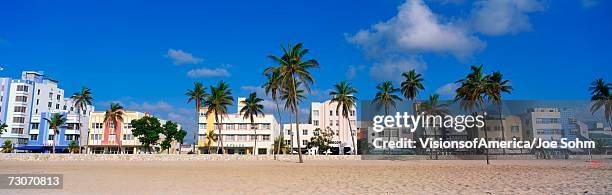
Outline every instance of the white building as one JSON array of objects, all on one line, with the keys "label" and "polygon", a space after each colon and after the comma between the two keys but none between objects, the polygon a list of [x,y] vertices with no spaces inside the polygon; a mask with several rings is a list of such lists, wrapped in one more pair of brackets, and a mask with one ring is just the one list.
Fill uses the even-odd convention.
[{"label": "white building", "polygon": [[[8,140],[12,140],[17,148],[25,146],[29,144],[34,144],[32,138],[40,136],[48,137],[50,135],[38,135],[41,125],[41,117],[47,118],[53,113],[68,114],[69,124],[78,124],[78,119],[75,107],[69,97],[65,96],[64,90],[58,87],[57,81],[47,77],[40,72],[28,71],[23,71],[20,79],[0,78],[0,120],[8,125],[7,131],[2,134],[0,141]],[[73,127],[75,131],[68,131],[74,135],[68,138],[76,137],[76,141],[80,140],[79,136],[87,134],[87,125],[80,128],[78,125]],[[83,111],[81,121],[83,124],[87,124],[87,119],[94,108],[89,107]],[[82,146],[86,143],[79,143]]]},{"label": "white building", "polygon": [[[254,127],[251,123],[250,119],[246,119],[240,114],[240,110],[244,105],[240,103],[246,99],[241,97],[238,100],[237,112],[222,116],[222,123],[221,134],[219,134],[219,126],[215,120],[214,115],[206,116],[206,108],[200,109],[198,131],[198,140],[197,145],[199,153],[207,153],[208,143],[210,144],[214,154],[218,143],[213,141],[210,142],[205,138],[206,132],[214,130],[217,137],[222,139],[223,147],[226,154],[272,154],[274,139],[280,134],[280,126],[273,114],[266,114],[254,117]],[[255,150],[255,140],[257,140],[257,145]]]},{"label": "white building", "polygon": [[524,130],[525,134],[524,138],[529,140],[535,138],[541,138],[544,140],[555,140],[559,141],[563,136],[563,131],[561,125],[561,111],[557,108],[533,108],[528,111],[523,121],[524,125]]},{"label": "white building", "polygon": [[[332,142],[330,145],[332,148],[332,152],[337,153],[341,150],[344,150],[343,154],[350,153],[353,148],[353,140],[357,142],[356,108],[356,106],[353,106],[353,110],[349,111],[349,115],[348,119],[342,116],[342,109],[337,109],[337,103],[331,103],[331,100],[323,102],[312,102],[310,110],[309,120],[307,124],[299,124],[299,130],[296,129],[296,125],[295,123],[283,125],[283,134],[285,142],[297,149],[298,147],[298,141],[300,141],[302,151],[306,151],[307,144],[314,135],[316,129],[324,130],[328,129],[333,132]],[[294,133],[300,133],[300,140],[297,140],[297,135]],[[353,129],[352,133],[350,129]]]}]

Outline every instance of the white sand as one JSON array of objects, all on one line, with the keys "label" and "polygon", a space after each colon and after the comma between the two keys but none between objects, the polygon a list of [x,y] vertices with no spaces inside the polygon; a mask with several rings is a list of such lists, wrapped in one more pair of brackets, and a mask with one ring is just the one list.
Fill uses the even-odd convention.
[{"label": "white sand", "polygon": [[562,161],[492,161],[492,165],[487,166],[481,161],[384,161],[339,160],[335,161],[308,161],[304,164],[282,161],[190,161],[162,162],[130,161],[86,161],[80,162],[40,161],[26,162],[8,161],[0,162],[0,173],[64,173],[64,188],[60,190],[0,190],[0,194],[39,194],[43,193],[96,194],[191,194],[195,193],[248,194],[320,194],[324,193],[341,194],[413,194],[434,193],[447,194],[451,193],[470,194],[519,194],[581,193],[606,194],[612,193],[612,161],[604,161],[603,167],[593,168],[584,160]]}]

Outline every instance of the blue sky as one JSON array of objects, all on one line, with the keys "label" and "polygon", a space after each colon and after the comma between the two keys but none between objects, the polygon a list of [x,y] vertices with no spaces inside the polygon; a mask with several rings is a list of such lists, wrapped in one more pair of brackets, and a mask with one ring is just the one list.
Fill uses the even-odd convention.
[{"label": "blue sky", "polygon": [[97,110],[104,110],[110,101],[118,101],[131,109],[151,112],[162,117],[181,122],[190,132],[193,125],[193,106],[186,103],[185,92],[196,80],[210,86],[220,80],[229,82],[236,96],[246,96],[263,82],[262,70],[272,64],[265,56],[280,53],[279,44],[302,42],[312,51],[308,57],[318,59],[322,67],[313,71],[316,81],[315,90],[303,107],[307,110],[309,101],[325,99],[333,84],[346,79],[359,89],[359,99],[371,99],[376,84],[384,80],[391,80],[398,84],[400,72],[415,68],[425,76],[426,91],[420,97],[436,92],[447,98],[452,96],[453,82],[465,75],[470,65],[484,64],[487,72],[500,70],[516,89],[506,99],[560,99],[579,100],[588,98],[587,86],[596,78],[612,79],[611,61],[612,7],[611,2],[590,0],[556,1],[519,0],[513,1],[466,1],[456,0],[414,1],[352,1],[179,1],[106,1],[102,4],[89,1],[5,1],[0,4],[0,68],[0,76],[18,77],[22,70],[40,70],[60,81],[60,85],[70,94],[82,86],[92,87],[96,101]]}]

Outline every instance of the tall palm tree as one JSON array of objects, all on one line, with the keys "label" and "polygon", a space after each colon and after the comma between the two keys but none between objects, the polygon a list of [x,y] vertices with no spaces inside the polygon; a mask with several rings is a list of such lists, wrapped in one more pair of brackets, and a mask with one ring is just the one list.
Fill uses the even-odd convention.
[{"label": "tall palm tree", "polygon": [[[485,98],[487,95],[487,88],[489,85],[489,76],[483,73],[483,65],[477,66],[471,66],[471,72],[465,78],[455,82],[460,84],[460,87],[456,89],[455,101],[458,101],[461,107],[465,110],[473,111],[476,110],[480,110],[485,114],[483,105]],[[486,161],[489,165],[489,157],[488,150],[489,149],[485,148],[486,154]],[[484,127],[484,135],[486,140],[488,138],[487,133],[486,127]],[[486,121],[486,114],[485,119]]]},{"label": "tall palm tree", "polygon": [[610,93],[610,89],[612,85],[611,83],[606,83],[601,77],[592,82],[589,88],[591,92],[592,97],[591,98],[591,106],[590,110],[593,114],[599,110],[603,107],[605,120],[608,122],[609,126],[612,126],[612,96]]},{"label": "tall palm tree", "polygon": [[[510,94],[513,88],[509,83],[511,81],[503,79],[503,74],[498,71],[494,71],[489,77],[487,90],[486,94],[490,102],[498,106],[498,110],[499,116],[499,120],[502,136],[502,140],[505,140],[505,129],[503,128],[502,115],[502,93],[506,93]],[[505,148],[502,148],[502,153],[505,154]]]},{"label": "tall palm tree", "polygon": [[[214,114],[216,124],[218,125],[218,135],[220,136],[222,135],[223,121],[223,117],[227,115],[227,107],[233,104],[233,99],[231,90],[228,84],[223,81],[219,81],[216,86],[210,86],[211,91],[209,96],[204,100],[203,105],[209,108],[208,109],[205,116],[209,116],[209,114]],[[220,138],[218,143],[220,146],[221,151],[225,154],[223,143],[223,138]],[[217,153],[219,153],[219,146],[217,149]]]},{"label": "tall palm tree", "polygon": [[349,117],[352,113],[353,109],[355,106],[358,98],[354,96],[357,92],[357,90],[344,80],[339,83],[334,85],[334,89],[329,94],[332,98],[330,103],[337,103],[336,111],[342,109],[342,116],[349,121],[349,129],[351,134],[352,146],[352,151],[356,156],[356,143],[354,138],[355,134],[354,130],[352,129],[352,125]]},{"label": "tall palm tree", "polygon": [[[383,108],[384,108],[384,111],[385,115],[389,115],[389,110],[392,106],[396,111],[397,109],[396,105],[398,101],[401,101],[401,99],[396,93],[400,91],[399,89],[394,87],[392,83],[390,81],[386,81],[376,86],[377,92],[373,101],[373,103],[377,105],[378,109]],[[390,141],[391,135],[391,131],[389,131],[388,140],[389,141]],[[391,153],[390,148],[389,148],[388,152]]]},{"label": "tall palm tree", "polygon": [[115,134],[115,140],[117,141],[119,148],[119,153],[122,153],[121,130],[120,123],[123,123],[124,108],[118,103],[111,103],[109,109],[105,111],[104,122],[107,126],[108,125],[112,124],[114,128]]},{"label": "tall palm tree", "polygon": [[60,134],[60,128],[65,128],[67,120],[66,116],[62,114],[58,113],[54,113],[50,118],[45,118],[43,119],[49,123],[49,129],[53,129],[54,131],[54,133],[52,145],[52,153],[55,153],[56,145],[56,140],[57,138]]},{"label": "tall palm tree", "polygon": [[[280,110],[278,99],[278,97],[280,94],[280,87],[278,84],[278,77],[279,79],[278,73],[273,72],[265,75],[267,79],[263,86],[265,90],[266,95],[270,95],[270,96],[275,103],[276,104],[277,112],[279,119],[279,124],[283,124],[282,121],[282,116]],[[280,145],[276,147],[278,150],[273,151],[274,156],[274,160],[276,160],[276,154],[280,154]],[[283,129],[281,126],[281,132],[283,132],[282,129]],[[276,144],[282,144],[280,142]]]},{"label": "tall palm tree", "polygon": [[[421,106],[421,110],[429,115],[438,116],[443,116],[448,114],[449,112],[448,108],[449,104],[447,103],[440,103],[439,100],[439,95],[434,93],[434,94],[430,95],[427,101],[424,102]],[[434,140],[437,140],[438,134],[437,136],[438,127],[434,125]],[[436,151],[435,159],[437,160],[438,158],[438,154]],[[431,151],[433,152],[433,148]]]},{"label": "tall palm tree", "polygon": [[257,97],[257,96],[256,92],[254,92],[250,94],[248,98],[241,102],[239,103],[244,105],[243,106],[240,111],[240,112],[243,116],[244,119],[249,119],[251,124],[251,129],[253,129],[255,134],[254,146],[252,154],[253,153],[254,155],[257,149],[257,129],[255,126],[254,117],[257,117],[261,115],[263,116],[264,115],[263,110],[264,108],[262,104],[263,100],[263,99]]},{"label": "tall palm tree", "polygon": [[[92,105],[93,101],[93,99],[91,91],[89,88],[83,86],[80,92],[75,92],[71,97],[72,102],[73,100],[73,106],[77,108],[76,109],[78,114],[78,119],[79,125],[78,129],[81,130],[81,129],[84,125],[82,124],[81,119],[82,111],[86,111],[87,106],[88,106]],[[87,137],[86,141],[90,140],[89,139],[89,131],[87,131]]]},{"label": "tall palm tree", "polygon": [[203,86],[202,83],[198,82],[194,82],[194,88],[192,89],[188,89],[185,95],[188,97],[188,103],[192,102],[192,100],[195,104],[196,110],[196,122],[195,127],[193,131],[194,144],[193,145],[192,151],[195,153],[196,150],[198,129],[199,125],[199,111],[202,103],[208,95],[206,92],[206,87]]},{"label": "tall palm tree", "polygon": [[414,69],[407,72],[402,73],[404,80],[401,84],[401,91],[403,95],[406,99],[413,100],[415,100],[419,92],[419,90],[425,90],[425,89],[422,83],[424,80],[421,74],[418,74]]},{"label": "tall palm tree", "polygon": [[215,130],[209,130],[211,131],[207,131],[205,135],[205,144],[207,147],[209,155],[210,154],[212,153],[211,151],[211,147],[214,141],[215,143],[218,139],[214,131]]},{"label": "tall palm tree", "polygon": [[[295,97],[296,101],[300,102],[304,100],[305,98],[304,92],[306,92],[299,86],[301,86],[301,82],[297,82],[297,87],[298,85],[297,92],[295,93],[291,92],[289,88],[287,87],[282,88],[281,93],[280,91],[281,97],[281,99],[285,100],[285,104],[284,108],[290,111],[290,119],[289,124],[292,124],[293,120],[292,118],[293,114],[296,110],[295,106],[294,108],[293,98],[289,98],[293,95],[297,96]],[[290,125],[290,131],[291,149],[291,153],[293,153],[293,149],[294,137],[293,125]],[[296,126],[296,133],[294,134],[299,134],[299,133]],[[299,123],[298,119],[295,124]]]},{"label": "tall palm tree", "polygon": [[289,149],[289,147],[284,141],[284,137],[281,135],[274,140],[274,144],[275,150],[277,150],[284,153],[288,153]]},{"label": "tall palm tree", "polygon": [[[303,86],[310,94],[311,90],[310,85],[314,85],[314,80],[310,72],[310,69],[319,67],[319,63],[313,59],[305,60],[304,57],[310,50],[303,48],[302,42],[295,45],[288,44],[288,47],[282,47],[283,55],[280,57],[272,55],[268,57],[279,65],[275,67],[270,67],[265,70],[264,74],[271,74],[275,73],[279,75],[279,79],[278,80],[280,86],[291,89],[287,91],[294,93],[288,97],[293,104],[296,122],[296,129],[299,129],[299,102],[297,99],[297,82],[299,81],[303,82]],[[300,133],[297,134],[299,153],[299,163],[303,163],[300,139]]]}]

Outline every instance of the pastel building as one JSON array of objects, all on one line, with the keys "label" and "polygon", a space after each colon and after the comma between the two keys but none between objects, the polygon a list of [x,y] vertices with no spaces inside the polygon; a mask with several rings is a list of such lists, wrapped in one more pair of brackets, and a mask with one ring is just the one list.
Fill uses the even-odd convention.
[{"label": "pastel building", "polygon": [[[150,115],[147,113],[132,111],[124,111],[123,116],[122,114],[123,121],[118,122],[117,126],[112,123],[104,121],[105,112],[93,112],[90,117],[89,124],[90,129],[88,143],[87,145],[89,150],[88,153],[99,154],[132,154],[145,153],[150,151],[154,152],[153,146],[150,148],[143,147],[138,138],[133,135],[131,121]],[[166,120],[159,119],[161,125],[165,124]],[[160,136],[160,143],[164,138]],[[181,128],[179,124],[178,128]]]},{"label": "pastel building", "polygon": [[3,133],[0,137],[0,141],[9,140],[13,142],[17,152],[48,152],[51,148],[46,139],[55,137],[54,132],[45,124],[44,119],[49,117],[54,113],[60,113],[68,117],[68,128],[62,128],[56,144],[56,152],[64,148],[70,141],[75,141],[83,147],[85,144],[80,141],[82,136],[88,131],[87,126],[82,124],[87,124],[89,114],[95,109],[91,105],[81,111],[80,119],[74,104],[67,94],[65,95],[64,90],[58,87],[58,81],[47,77],[41,72],[27,71],[23,71],[20,79],[0,78],[0,121],[8,125],[8,131]]},{"label": "pastel building", "polygon": [[498,116],[491,118],[487,117],[485,121],[486,128],[479,128],[477,137],[484,138],[484,131],[487,130],[487,139],[490,140],[500,141],[503,140],[512,140],[514,139],[519,140],[523,140],[523,132],[522,121],[519,116],[512,115],[508,115],[501,118],[501,122]]},{"label": "pastel building", "polygon": [[[218,141],[222,140],[224,150],[226,154],[272,154],[274,139],[280,134],[280,126],[273,114],[266,114],[254,117],[254,125],[252,125],[250,119],[245,119],[239,112],[244,105],[239,103],[236,112],[227,114],[222,117],[222,125],[216,122],[213,114],[206,115],[208,108],[201,108],[199,113],[198,138],[197,147],[199,153],[208,153],[208,143],[211,147],[212,153],[215,153],[219,143],[212,140],[208,141],[205,136],[207,132],[214,131]],[[238,102],[242,102],[246,98],[239,97]],[[255,149],[255,140],[257,140],[257,145]],[[218,132],[221,127],[221,133]]]},{"label": "pastel building", "polygon": [[524,139],[542,138],[544,140],[554,140],[558,141],[565,135],[562,129],[561,120],[561,114],[560,109],[556,108],[534,108],[527,111],[523,121],[524,131]]},{"label": "pastel building", "polygon": [[[353,148],[353,140],[357,142],[358,127],[356,121],[356,105],[350,110],[348,119],[342,116],[342,109],[337,109],[337,103],[332,103],[330,99],[324,102],[312,102],[311,105],[309,119],[308,123],[298,125],[300,129],[296,129],[296,125],[295,123],[283,125],[283,136],[285,141],[297,151],[299,141],[301,145],[300,151],[304,153],[307,149],[307,144],[313,136],[317,136],[317,129],[322,130],[331,130],[333,134],[331,146],[332,147],[331,152],[335,154],[339,153],[344,154],[350,153]],[[297,136],[296,133],[300,133],[300,140],[297,140]]]}]

